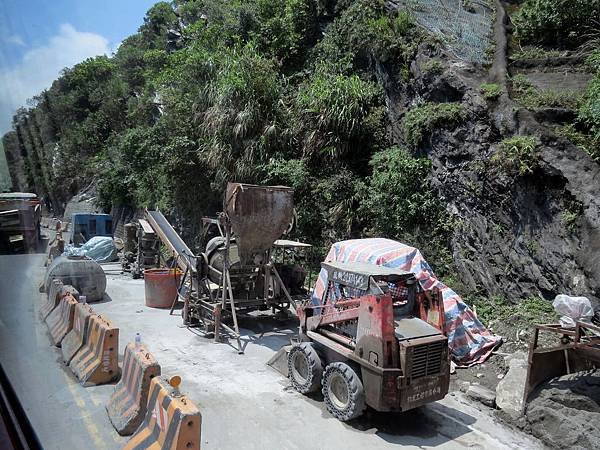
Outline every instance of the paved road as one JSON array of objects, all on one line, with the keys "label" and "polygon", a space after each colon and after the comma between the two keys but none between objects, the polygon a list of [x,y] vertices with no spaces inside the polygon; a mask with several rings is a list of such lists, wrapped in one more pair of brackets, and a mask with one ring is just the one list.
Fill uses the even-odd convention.
[{"label": "paved road", "polygon": [[[239,356],[232,346],[217,344],[181,326],[181,317],[169,316],[168,311],[144,307],[143,280],[133,280],[120,274],[118,265],[109,265],[104,268],[108,275],[107,298],[92,306],[120,326],[120,351],[139,331],[145,344],[159,360],[164,375],[180,374],[184,380],[180,388],[200,407],[203,416],[202,449],[209,449],[400,449],[432,448],[441,449],[534,449],[542,447],[536,441],[497,422],[487,407],[472,405],[458,393],[447,396],[444,400],[408,413],[391,415],[372,413],[350,424],[344,424],[328,415],[320,396],[305,397],[290,389],[288,381],[264,363],[295,333],[295,324],[276,325],[268,320],[244,323],[243,341],[247,352]],[[46,329],[37,316],[39,301],[37,286],[41,278],[43,257],[39,255],[0,256],[0,359],[8,372],[38,434],[46,449],[81,448],[119,449],[126,440],[115,433],[106,416],[104,406],[113,386],[82,388],[60,361],[58,350],[50,346]]]},{"label": "paved road", "polygon": [[38,312],[41,297],[38,291],[38,286],[43,274],[44,255],[2,255],[0,259],[0,360],[42,444],[46,450],[83,449],[119,449],[126,440],[115,433],[108,421],[104,406],[114,386],[84,388],[79,385],[69,370],[62,365],[60,350],[51,345],[46,327],[39,319]]}]

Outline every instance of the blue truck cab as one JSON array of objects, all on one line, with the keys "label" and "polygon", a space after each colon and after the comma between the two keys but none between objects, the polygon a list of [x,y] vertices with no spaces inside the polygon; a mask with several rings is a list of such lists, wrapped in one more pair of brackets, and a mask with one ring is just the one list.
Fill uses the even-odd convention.
[{"label": "blue truck cab", "polygon": [[94,236],[108,236],[112,237],[113,233],[113,225],[112,216],[108,214],[98,214],[76,213],[72,215],[71,234],[71,243],[76,246],[80,246]]}]

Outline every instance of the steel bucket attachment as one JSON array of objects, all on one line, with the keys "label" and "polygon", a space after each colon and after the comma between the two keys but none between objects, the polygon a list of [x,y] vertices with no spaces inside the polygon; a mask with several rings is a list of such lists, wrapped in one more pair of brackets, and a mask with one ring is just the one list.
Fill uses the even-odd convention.
[{"label": "steel bucket attachment", "polygon": [[[552,378],[568,374],[600,368],[600,327],[590,323],[577,322],[575,328],[564,328],[558,324],[535,325],[534,334],[529,348],[528,367],[523,404],[525,406],[531,393],[542,383]],[[542,331],[551,333],[560,338],[555,346],[544,346],[539,344],[539,336]]]},{"label": "steel bucket attachment", "polygon": [[256,264],[262,264],[265,253],[282,234],[286,231],[293,219],[293,190],[287,187],[275,186],[260,186],[236,183],[228,183],[224,204],[224,210],[227,214],[235,237],[240,259],[243,265]]}]

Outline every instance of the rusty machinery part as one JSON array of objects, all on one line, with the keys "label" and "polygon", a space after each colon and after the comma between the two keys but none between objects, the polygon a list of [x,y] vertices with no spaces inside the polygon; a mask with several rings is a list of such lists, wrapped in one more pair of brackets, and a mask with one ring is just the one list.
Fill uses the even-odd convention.
[{"label": "rusty machinery part", "polygon": [[[204,253],[208,265],[207,270],[207,275],[210,281],[217,284],[220,283],[220,278],[225,264],[226,238],[218,236],[213,238],[207,243],[205,252]],[[229,260],[230,270],[235,270],[235,268],[240,266],[240,261],[238,255],[238,249],[234,239],[232,239],[229,252]]]},{"label": "rusty machinery part", "polygon": [[123,360],[122,377],[113,392],[106,407],[108,415],[117,432],[121,435],[128,436],[134,433],[142,422],[146,414],[151,380],[161,374],[161,368],[155,357],[143,346],[130,343],[125,348]]},{"label": "rusty machinery part", "polygon": [[196,257],[183,240],[160,211],[155,211],[145,210],[147,222],[158,238],[167,248],[173,256],[178,267],[184,272],[187,270],[195,271],[196,265]]},{"label": "rusty machinery part", "polygon": [[47,269],[44,280],[44,288],[47,293],[51,284],[54,279],[61,279],[64,284],[68,284],[74,286],[81,295],[85,295],[89,303],[102,300],[106,287],[106,275],[101,267],[96,261],[84,256],[61,256],[54,259],[51,264]]},{"label": "rusty machinery part", "polygon": [[121,262],[124,271],[130,272],[134,279],[140,278],[146,269],[155,268],[159,267],[159,241],[152,227],[147,220],[139,218],[136,222],[132,222],[125,225],[125,234],[124,245]]},{"label": "rusty machinery part", "polygon": [[323,384],[322,391],[328,411],[335,417],[343,422],[351,420],[360,416],[366,408],[364,386],[358,374],[359,368],[354,369],[350,365],[343,362],[333,362],[326,367],[323,376]]},{"label": "rusty machinery part", "polygon": [[86,341],[83,346],[72,359],[69,365],[72,371],[82,384],[86,385],[96,385],[108,383],[117,379],[119,375],[118,358],[118,344],[119,330],[110,322],[100,315],[94,315],[90,317],[88,326],[89,330]]},{"label": "rusty machinery part", "polygon": [[293,189],[281,186],[259,186],[236,183],[228,183],[225,195],[223,209],[226,214],[237,243],[239,253],[239,257],[243,264],[258,264],[263,263],[264,254],[270,249],[276,239],[282,236],[293,219]]},{"label": "rusty machinery part", "polygon": [[321,387],[321,379],[323,375],[323,369],[321,359],[312,343],[305,342],[292,346],[288,355],[288,373],[293,387],[300,393],[305,394],[315,392]]},{"label": "rusty machinery part", "polygon": [[135,222],[131,222],[124,225],[124,247],[123,249],[124,253],[131,252],[136,252],[137,248],[137,230],[138,226]]},{"label": "rusty machinery part", "polygon": [[[563,327],[559,324],[552,324],[536,325],[529,349],[528,366],[523,405],[527,403],[529,397],[536,387],[549,379],[577,372],[600,368],[600,327],[590,323],[576,322],[576,326],[572,328]],[[539,343],[540,332],[550,333],[556,336],[556,346],[542,347]]]},{"label": "rusty machinery part", "polygon": [[145,450],[151,448],[157,448],[175,450],[200,450],[201,442],[201,415],[199,410],[191,400],[180,393],[178,387],[181,379],[173,376],[169,382],[157,376],[151,380],[147,411],[142,424],[125,446],[123,450]]},{"label": "rusty machinery part", "polygon": [[132,273],[134,277],[139,278],[145,269],[156,268],[159,266],[159,241],[157,236],[150,224],[145,219],[138,219],[139,226],[137,236],[137,249],[136,254],[135,269]]}]

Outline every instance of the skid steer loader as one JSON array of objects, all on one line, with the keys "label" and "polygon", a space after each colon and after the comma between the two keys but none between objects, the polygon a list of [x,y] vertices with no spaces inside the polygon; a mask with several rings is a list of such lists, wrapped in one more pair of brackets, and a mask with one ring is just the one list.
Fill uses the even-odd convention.
[{"label": "skid steer loader", "polygon": [[443,302],[439,290],[422,291],[413,273],[361,262],[328,262],[321,265],[328,273],[328,285],[321,299],[306,302],[297,309],[300,325],[299,340],[290,348],[287,361],[289,378],[295,389],[304,394],[316,391],[321,387],[327,408],[332,415],[342,421],[350,420],[361,415],[367,406],[379,411],[405,411],[441,399],[447,394],[449,385],[448,338],[443,334],[444,318]]}]

